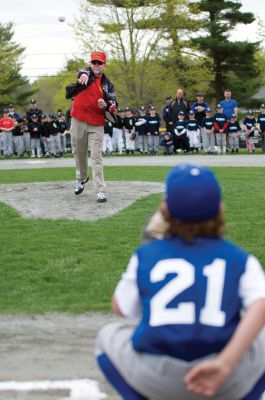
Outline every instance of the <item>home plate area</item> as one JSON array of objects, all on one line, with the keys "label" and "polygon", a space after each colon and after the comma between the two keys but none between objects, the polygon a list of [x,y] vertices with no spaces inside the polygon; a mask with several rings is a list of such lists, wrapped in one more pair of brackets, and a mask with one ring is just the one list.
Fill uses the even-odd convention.
[{"label": "home plate area", "polygon": [[108,202],[99,204],[96,200],[96,194],[90,181],[85,185],[85,189],[81,195],[74,195],[74,182],[69,181],[63,182],[44,182],[4,185],[0,185],[0,200],[13,207],[22,214],[25,218],[63,219],[90,220],[95,220],[113,215],[134,203],[138,199],[156,193],[160,193],[164,191],[164,184],[158,182],[126,181],[113,181],[107,182],[106,192],[108,197]]}]

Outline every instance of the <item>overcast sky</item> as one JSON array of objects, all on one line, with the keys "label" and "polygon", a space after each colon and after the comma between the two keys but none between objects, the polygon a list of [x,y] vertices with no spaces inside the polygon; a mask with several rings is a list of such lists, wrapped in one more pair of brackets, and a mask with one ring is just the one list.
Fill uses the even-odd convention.
[{"label": "overcast sky", "polygon": [[[32,80],[36,79],[39,75],[51,75],[57,72],[65,65],[66,59],[71,57],[74,54],[81,56],[79,44],[75,37],[72,29],[70,25],[79,14],[79,0],[35,0],[31,1],[23,0],[0,0],[0,6],[1,14],[0,23],[14,22],[15,26],[14,29],[15,33],[14,40],[26,48],[22,73],[27,76]],[[248,26],[240,26],[232,37],[233,39],[254,41],[258,39],[257,34],[257,27],[255,23]],[[265,11],[264,0],[241,0],[243,11],[251,11],[265,20]],[[64,16],[66,21],[62,23],[58,21],[58,16]]]}]

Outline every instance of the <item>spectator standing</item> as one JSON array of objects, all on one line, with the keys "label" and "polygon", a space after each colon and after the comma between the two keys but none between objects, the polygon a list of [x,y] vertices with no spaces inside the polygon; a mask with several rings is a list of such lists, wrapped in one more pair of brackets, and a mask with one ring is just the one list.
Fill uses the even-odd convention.
[{"label": "spectator standing", "polygon": [[166,131],[168,132],[172,131],[172,122],[170,125],[169,116],[170,104],[172,100],[172,96],[167,96],[166,99],[166,103],[162,110],[162,117],[166,125]]},{"label": "spectator standing", "polygon": [[105,191],[106,183],[105,185],[103,170],[103,159],[102,152],[104,132],[105,114],[105,109],[114,112],[116,108],[116,102],[114,86],[104,73],[107,58],[105,52],[93,51],[90,55],[90,67],[80,70],[77,74],[78,82],[75,92],[67,95],[71,98],[74,94],[74,100],[71,113],[71,138],[72,150],[75,156],[76,166],[76,175],[77,181],[74,194],[78,195],[83,192],[85,183],[88,181],[88,146],[91,158],[93,181],[96,192],[96,198],[98,202],[106,202],[107,198]]},{"label": "spectator standing", "polygon": [[261,104],[260,109],[260,114],[258,115],[257,122],[257,127],[261,137],[261,143],[262,151],[265,152],[265,104]]},{"label": "spectator standing", "polygon": [[36,99],[31,99],[30,104],[30,106],[26,113],[26,116],[27,120],[29,123],[32,122],[32,117],[33,115],[37,115],[38,119],[38,122],[41,122],[41,117],[43,114],[43,110],[38,107]]},{"label": "spectator standing", "polygon": [[190,109],[190,105],[188,101],[184,97],[184,93],[182,89],[178,89],[176,93],[176,97],[175,99],[171,101],[169,109],[168,116],[169,125],[173,128],[178,118],[179,113],[181,110],[184,114],[184,119],[188,120],[188,117]]},{"label": "spectator standing", "polygon": [[161,124],[161,120],[159,115],[157,114],[155,106],[150,105],[149,110],[149,114],[147,122],[147,129],[148,145],[148,149],[150,153],[151,154],[156,155],[158,151],[159,143],[159,129]]},{"label": "spectator standing", "polygon": [[200,127],[198,122],[195,118],[195,114],[193,110],[190,110],[189,113],[189,119],[187,122],[187,134],[189,141],[190,150],[194,153],[198,153],[199,149],[199,148]]},{"label": "spectator standing", "polygon": [[114,122],[113,123],[113,132],[112,141],[113,151],[118,151],[121,156],[124,147],[123,134],[123,119],[122,114],[123,116],[123,110],[119,108],[118,108],[116,112],[116,118]]},{"label": "spectator standing", "polygon": [[256,119],[254,118],[253,111],[249,110],[247,113],[247,115],[243,122],[243,128],[245,132],[246,137],[247,147],[249,153],[252,153],[253,147],[253,139],[256,127]]},{"label": "spectator standing", "polygon": [[185,400],[211,398],[221,400],[250,398],[248,394],[265,373],[265,276],[262,267],[255,257],[222,237],[224,228],[221,188],[213,173],[206,168],[191,164],[181,164],[171,169],[166,180],[166,193],[158,213],[161,223],[154,222],[152,227],[160,230],[158,240],[151,240],[135,250],[113,294],[112,309],[115,314],[130,319],[137,319],[136,327],[129,322],[116,322],[106,325],[98,335],[96,353],[99,366],[104,374],[123,399]]},{"label": "spectator standing", "polygon": [[231,117],[230,121],[228,122],[228,126],[227,131],[228,133],[231,150],[232,153],[236,152],[237,154],[239,151],[239,137],[241,129],[239,122],[238,122],[235,114],[232,114]]},{"label": "spectator standing", "polygon": [[223,112],[227,118],[228,122],[231,118],[231,115],[234,114],[237,116],[238,112],[238,105],[236,100],[231,98],[231,96],[232,94],[230,89],[226,89],[224,92],[224,98],[221,102],[220,100],[220,104],[223,110]]},{"label": "spectator standing", "polygon": [[228,124],[226,115],[223,113],[222,106],[218,103],[216,110],[217,111],[214,115],[214,128],[216,137],[216,141],[218,149],[218,154],[222,154],[221,153],[225,154],[226,152],[226,132]]},{"label": "spectator standing", "polygon": [[203,141],[205,148],[205,150],[207,154],[214,154],[215,150],[215,144],[214,125],[214,119],[212,116],[211,109],[207,107],[206,112],[206,116],[203,120],[202,122],[203,132]]},{"label": "spectator standing", "polygon": [[1,120],[0,118],[0,130],[2,135],[3,151],[3,155],[6,157],[11,157],[13,154],[13,133],[12,133],[15,126],[14,121],[12,118],[8,117],[9,110],[6,108],[4,109],[3,110],[3,116]]},{"label": "spectator standing", "polygon": [[135,141],[136,137],[135,128],[135,117],[134,117],[132,109],[126,106],[125,111],[125,116],[123,119],[123,126],[125,137],[125,143],[126,153],[128,154],[131,152],[133,155],[135,148]]},{"label": "spectator standing", "polygon": [[31,158],[35,158],[37,152],[37,157],[41,159],[41,150],[40,139],[42,128],[41,124],[38,120],[38,115],[33,114],[30,118],[31,118],[31,123],[29,123],[29,129],[31,140]]}]

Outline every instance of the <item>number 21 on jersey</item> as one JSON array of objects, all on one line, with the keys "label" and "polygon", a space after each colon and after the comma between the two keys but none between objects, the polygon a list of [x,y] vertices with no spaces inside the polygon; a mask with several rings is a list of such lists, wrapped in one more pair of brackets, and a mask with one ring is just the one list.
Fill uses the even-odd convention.
[{"label": "number 21 on jersey", "polygon": [[[176,308],[167,308],[168,304],[181,293],[192,286],[195,282],[195,266],[184,259],[177,259],[167,259],[159,261],[154,267],[151,272],[150,278],[151,282],[155,283],[164,280],[167,274],[175,273],[177,276],[171,280],[156,293],[152,298],[150,302],[150,319],[149,323],[152,327],[171,324],[194,324],[196,320],[195,302],[180,302]],[[221,309],[222,300],[225,276],[226,264],[225,260],[217,258],[210,264],[203,267],[202,272],[207,279],[205,303],[199,314],[199,322],[204,325],[219,327],[223,326],[225,322],[225,313]]]}]

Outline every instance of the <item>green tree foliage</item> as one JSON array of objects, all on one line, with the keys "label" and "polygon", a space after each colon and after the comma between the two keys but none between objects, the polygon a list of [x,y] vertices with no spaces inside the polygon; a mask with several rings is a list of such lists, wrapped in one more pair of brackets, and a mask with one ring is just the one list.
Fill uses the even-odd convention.
[{"label": "green tree foliage", "polygon": [[233,92],[233,96],[242,99],[242,101],[249,99],[255,92],[257,88],[257,76],[259,72],[257,64],[255,60],[255,54],[258,48],[258,43],[250,43],[246,41],[238,41],[230,42],[229,36],[234,28],[239,24],[251,24],[255,19],[254,14],[240,11],[242,4],[239,2],[223,0],[202,0],[197,3],[201,12],[203,31],[203,36],[197,37],[193,40],[194,44],[206,55],[210,61],[208,64],[209,69],[213,72],[214,77],[213,81],[216,101],[219,101],[223,95],[223,90],[227,87],[231,88]]},{"label": "green tree foliage", "polygon": [[0,24],[0,106],[6,105],[9,103],[13,103],[17,106],[26,104],[28,97],[32,95],[34,92],[30,86],[28,80],[21,75],[21,63],[20,59],[25,49],[13,41],[13,26],[12,22],[7,24]]}]

